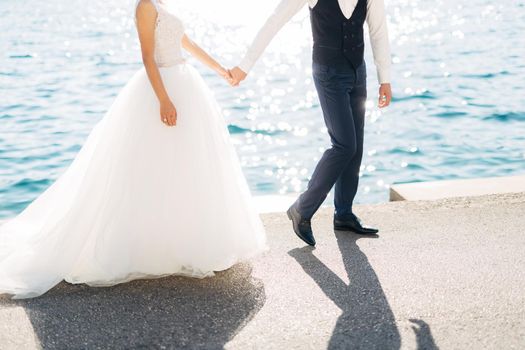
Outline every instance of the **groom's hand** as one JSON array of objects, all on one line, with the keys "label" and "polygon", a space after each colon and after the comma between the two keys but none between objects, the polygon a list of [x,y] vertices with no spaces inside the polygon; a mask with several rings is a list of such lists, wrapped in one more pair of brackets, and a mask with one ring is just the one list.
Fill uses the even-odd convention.
[{"label": "groom's hand", "polygon": [[392,98],[392,94],[391,87],[390,83],[384,83],[380,85],[379,92],[379,97],[378,104],[379,108],[387,107],[390,103]]},{"label": "groom's hand", "polygon": [[244,80],[246,78],[247,74],[247,73],[242,70],[237,66],[236,66],[229,71],[233,79],[232,85],[234,86],[238,86],[240,82]]}]

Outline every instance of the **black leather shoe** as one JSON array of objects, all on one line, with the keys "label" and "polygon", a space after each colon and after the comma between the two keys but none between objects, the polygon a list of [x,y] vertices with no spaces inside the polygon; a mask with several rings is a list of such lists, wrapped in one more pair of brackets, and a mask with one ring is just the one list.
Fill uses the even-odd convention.
[{"label": "black leather shoe", "polygon": [[293,225],[293,229],[297,236],[310,246],[314,246],[316,244],[311,227],[311,223],[310,219],[302,218],[300,214],[293,204],[287,211],[288,218],[292,221]]},{"label": "black leather shoe", "polygon": [[345,215],[345,216],[341,218],[334,217],[334,230],[339,231],[351,231],[358,234],[367,235],[375,235],[379,230],[362,224],[361,220],[354,214]]}]

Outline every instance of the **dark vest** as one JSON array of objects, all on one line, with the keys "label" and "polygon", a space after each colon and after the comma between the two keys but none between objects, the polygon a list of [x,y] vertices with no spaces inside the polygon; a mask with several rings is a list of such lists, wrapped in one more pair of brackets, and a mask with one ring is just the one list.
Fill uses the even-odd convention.
[{"label": "dark vest", "polygon": [[343,15],[339,5],[338,0],[319,0],[314,8],[310,10],[310,15],[313,38],[313,61],[325,65],[334,66],[349,67],[349,63],[355,70],[363,62],[364,56],[364,49],[363,28],[366,17],[367,9],[367,0],[358,0],[352,16],[348,19]]}]

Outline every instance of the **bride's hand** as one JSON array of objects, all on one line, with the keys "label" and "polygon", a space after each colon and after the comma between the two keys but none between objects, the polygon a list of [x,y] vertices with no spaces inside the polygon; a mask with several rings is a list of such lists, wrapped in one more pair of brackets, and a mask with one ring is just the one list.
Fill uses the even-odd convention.
[{"label": "bride's hand", "polygon": [[225,69],[224,67],[220,67],[218,70],[218,74],[222,77],[232,86],[233,86],[233,78],[229,71],[230,70]]},{"label": "bride's hand", "polygon": [[167,125],[170,126],[175,126],[177,121],[177,112],[175,107],[172,102],[168,99],[164,101],[161,101],[160,106],[160,111],[161,121]]}]

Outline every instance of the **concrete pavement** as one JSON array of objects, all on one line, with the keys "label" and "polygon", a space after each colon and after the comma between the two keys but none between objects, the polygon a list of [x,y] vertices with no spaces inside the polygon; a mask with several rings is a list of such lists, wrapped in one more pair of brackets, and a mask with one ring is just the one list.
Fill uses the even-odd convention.
[{"label": "concrete pavement", "polygon": [[323,208],[315,218],[313,224],[318,244],[315,249],[305,247],[290,230],[290,224],[284,213],[263,214],[271,249],[253,261],[240,264],[211,278],[200,280],[176,277],[134,282],[109,288],[94,288],[61,284],[41,298],[17,301],[0,298],[0,349],[127,349],[131,348],[262,349],[518,349],[525,347],[525,192],[429,201],[410,201],[356,206],[355,211],[364,221],[381,229],[378,238],[366,238],[347,233],[334,232],[331,228],[331,208]]}]

